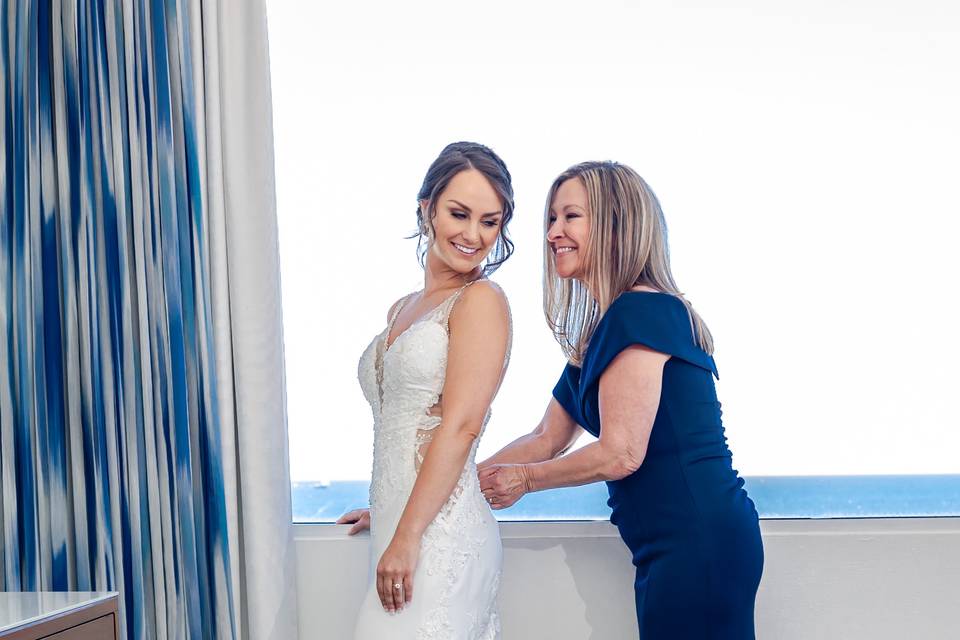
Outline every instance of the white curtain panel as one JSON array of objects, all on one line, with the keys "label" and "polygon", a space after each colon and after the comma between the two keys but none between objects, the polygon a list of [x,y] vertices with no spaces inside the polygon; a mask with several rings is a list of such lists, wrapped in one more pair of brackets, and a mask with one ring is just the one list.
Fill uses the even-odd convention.
[{"label": "white curtain panel", "polygon": [[296,583],[290,492],[280,282],[266,9],[263,1],[204,0],[201,7],[203,24],[203,65],[193,81],[205,107],[206,165],[204,175],[210,215],[210,248],[213,312],[224,453],[223,457],[235,602],[241,636],[253,640],[285,640],[297,638]]}]

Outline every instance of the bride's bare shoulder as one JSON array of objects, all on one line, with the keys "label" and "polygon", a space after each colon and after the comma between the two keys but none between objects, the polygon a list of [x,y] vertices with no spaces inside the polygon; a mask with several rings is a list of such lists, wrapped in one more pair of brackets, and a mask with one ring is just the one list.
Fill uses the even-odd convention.
[{"label": "bride's bare shoulder", "polygon": [[465,289],[459,300],[451,312],[450,319],[451,324],[506,324],[509,320],[510,309],[506,295],[500,285],[485,279],[474,283]]}]

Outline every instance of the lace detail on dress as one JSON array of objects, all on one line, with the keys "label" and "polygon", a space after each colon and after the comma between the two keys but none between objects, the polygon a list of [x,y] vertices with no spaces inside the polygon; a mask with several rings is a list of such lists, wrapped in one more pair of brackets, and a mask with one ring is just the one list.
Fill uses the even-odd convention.
[{"label": "lace detail on dress", "polygon": [[[418,473],[433,437],[434,430],[442,424],[442,418],[440,408],[441,395],[438,393],[433,403],[427,411],[427,418],[417,433],[415,441],[415,468]],[[453,309],[460,297],[467,288],[480,280],[478,280],[461,287],[433,310],[440,316],[436,320],[442,324],[449,339],[449,319]],[[508,306],[508,321],[509,325],[507,350],[501,376],[508,366],[512,340],[512,319]],[[484,426],[490,417],[489,410],[484,421]],[[392,329],[388,328],[388,336]]]},{"label": "lace detail on dress", "polygon": [[502,573],[497,572],[494,578],[493,587],[489,593],[484,607],[478,611],[476,615],[471,616],[471,624],[468,637],[480,640],[495,640],[500,637],[501,629],[499,614],[497,607],[497,598]]},{"label": "lace detail on dress", "polygon": [[[448,612],[451,596],[458,579],[471,563],[480,563],[480,551],[486,541],[482,518],[489,508],[480,491],[475,462],[476,450],[491,415],[488,409],[479,434],[473,445],[466,465],[450,498],[424,533],[421,550],[432,559],[427,566],[428,574],[440,577],[445,584],[439,600],[424,621],[417,639],[430,640],[449,637],[452,633]],[[479,611],[471,612],[469,638],[499,637],[499,619],[496,613],[496,598],[500,575],[499,569],[495,575],[491,601]],[[417,430],[417,470],[423,461],[422,449],[429,446],[434,428],[440,424],[439,418],[436,425],[428,430]],[[457,292],[444,304],[443,321],[444,329],[449,337],[449,317],[454,306],[466,287]],[[508,363],[512,340],[512,323],[508,308],[508,342],[501,377]],[[480,635],[482,623],[485,636]]]},{"label": "lace detail on dress", "polygon": [[420,468],[425,459],[426,453],[433,439],[433,435],[434,429],[418,429],[415,441],[415,470],[419,473]]},{"label": "lace detail on dress", "polygon": [[[409,299],[413,294],[408,294],[397,303],[390,317],[386,328],[382,340],[376,340],[376,360],[375,364],[376,380],[379,404],[382,406],[383,398],[382,385],[383,387],[383,360],[385,353],[388,348],[387,341],[393,328],[397,318]],[[400,336],[394,338],[395,343]]]},{"label": "lace detail on dress", "polygon": [[[361,358],[357,376],[374,416],[373,470],[370,487],[371,549],[380,554],[391,538],[442,417],[437,410],[446,375],[450,312],[466,287],[461,288],[387,343],[396,321],[410,296],[401,301],[390,317],[387,328],[372,341]],[[479,437],[475,441],[454,490],[423,535],[417,577],[416,617],[406,619],[410,629],[399,636],[431,640],[454,637],[481,640],[500,638],[496,601],[500,570],[500,547],[498,526],[479,489],[475,460]],[[379,639],[383,636],[373,616],[366,618],[362,608],[358,637]],[[367,593],[371,608],[380,607],[374,584]],[[512,331],[511,325],[504,367],[508,364]],[[395,625],[412,611],[406,611],[390,622]],[[466,593],[483,593],[482,602]],[[489,416],[489,410],[479,435],[483,435]],[[374,566],[380,557],[370,558]]]},{"label": "lace detail on dress", "polygon": [[[417,636],[418,640],[433,640],[447,637],[449,633],[448,612],[451,596],[459,578],[469,569],[471,564],[481,562],[480,551],[486,540],[485,530],[483,526],[484,515],[489,509],[480,491],[474,459],[479,438],[472,448],[468,464],[464,470],[450,498],[424,533],[421,549],[425,557],[430,558],[425,568],[428,574],[441,580],[440,596],[426,618]],[[470,626],[476,627],[479,618],[473,618]],[[495,584],[499,582],[499,566],[495,575]],[[470,634],[470,638],[480,637]]]}]

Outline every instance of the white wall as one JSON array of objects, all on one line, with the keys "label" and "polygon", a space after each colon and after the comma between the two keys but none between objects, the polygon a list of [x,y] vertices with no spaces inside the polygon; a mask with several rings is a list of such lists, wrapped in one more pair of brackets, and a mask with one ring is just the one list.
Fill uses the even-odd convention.
[{"label": "white wall", "polygon": [[[910,638],[934,640],[960,637],[955,612],[960,610],[960,518],[821,520],[762,520],[766,561],[757,604],[757,637],[779,640],[862,639],[877,640]],[[504,640],[612,640],[637,638],[632,589],[633,573],[626,548],[609,522],[574,523],[501,523],[505,560],[501,599]],[[368,569],[368,536],[347,537],[347,526],[297,525],[295,529],[299,571],[300,640],[337,640],[350,639],[354,615],[359,605]]]}]

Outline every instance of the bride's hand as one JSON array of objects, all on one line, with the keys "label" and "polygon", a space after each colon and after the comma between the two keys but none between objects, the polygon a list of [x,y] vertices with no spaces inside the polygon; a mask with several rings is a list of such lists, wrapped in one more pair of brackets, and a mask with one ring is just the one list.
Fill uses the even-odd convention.
[{"label": "bride's hand", "polygon": [[336,521],[336,524],[351,524],[355,525],[349,530],[348,535],[354,535],[359,532],[370,528],[370,514],[368,508],[354,510],[344,514]]},{"label": "bride's hand", "polygon": [[377,567],[377,591],[385,610],[390,613],[398,612],[403,608],[404,604],[412,601],[414,587],[413,582],[413,577],[417,564],[420,548],[420,541],[415,539],[395,536],[381,557]]},{"label": "bride's hand", "polygon": [[529,482],[525,465],[521,464],[494,464],[485,467],[479,471],[480,489],[492,509],[503,509],[512,505],[529,492]]}]

